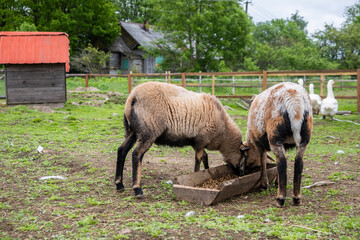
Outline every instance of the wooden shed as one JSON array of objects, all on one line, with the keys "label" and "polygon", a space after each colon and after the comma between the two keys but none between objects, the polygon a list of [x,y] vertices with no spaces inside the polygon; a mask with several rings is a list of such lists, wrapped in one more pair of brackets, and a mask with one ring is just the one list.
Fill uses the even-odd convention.
[{"label": "wooden shed", "polygon": [[52,103],[66,103],[66,74],[69,70],[69,45],[68,34],[61,32],[0,32],[0,64],[5,64],[6,92],[6,100],[8,105],[25,104]]}]

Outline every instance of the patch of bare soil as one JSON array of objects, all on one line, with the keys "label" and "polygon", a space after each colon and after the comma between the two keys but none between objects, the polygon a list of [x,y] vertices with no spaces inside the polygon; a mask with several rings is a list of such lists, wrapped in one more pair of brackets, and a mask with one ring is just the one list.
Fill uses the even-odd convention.
[{"label": "patch of bare soil", "polygon": [[[115,234],[114,229],[114,218],[117,218],[116,223],[130,239],[162,239],[153,237],[141,231],[133,231],[126,228],[128,223],[143,221],[148,221],[145,208],[135,207],[133,203],[145,202],[145,205],[170,201],[176,203],[177,199],[171,199],[167,189],[161,187],[163,181],[174,180],[178,176],[193,172],[195,153],[184,153],[179,149],[154,148],[145,154],[142,167],[142,181],[145,198],[141,199],[132,198],[135,192],[131,189],[132,180],[131,151],[128,159],[125,163],[124,178],[125,191],[120,193],[116,192],[113,180],[115,174],[116,158],[116,153],[100,153],[95,157],[73,153],[71,162],[67,163],[69,170],[67,174],[69,178],[81,173],[77,181],[87,182],[89,177],[93,175],[85,164],[89,162],[92,167],[106,169],[106,172],[99,175],[99,179],[107,178],[112,186],[106,186],[102,184],[94,184],[90,186],[90,192],[78,192],[82,196],[74,199],[74,193],[65,189],[60,194],[66,205],[52,204],[43,196],[36,201],[44,201],[46,207],[37,207],[33,209],[37,222],[50,221],[54,223],[50,230],[54,233],[64,231],[64,225],[69,227],[66,231],[74,233],[78,231],[76,222],[96,215],[100,218],[95,228]],[[323,162],[311,160],[311,153],[305,155],[310,159],[304,160],[303,185],[305,180],[309,178],[313,182],[328,180],[331,174],[338,172],[353,176],[351,179],[338,179],[335,184],[312,188],[302,197],[302,205],[298,207],[292,206],[292,194],[289,189],[285,209],[276,213],[277,217],[284,219],[284,225],[289,224],[294,216],[295,211],[297,216],[315,213],[320,216],[325,215],[331,219],[336,218],[343,207],[354,206],[353,215],[360,215],[358,206],[360,199],[358,192],[360,188],[360,176],[359,171],[360,153],[353,158],[342,158],[336,166],[329,156],[322,156]],[[276,191],[276,186],[271,185],[271,191],[265,195],[261,189],[237,196],[212,206],[203,206],[199,204],[177,205],[177,211],[187,211],[194,210],[198,215],[210,208],[225,216],[234,216],[248,214],[253,215],[255,211],[265,210],[271,207],[275,207]],[[220,235],[217,229],[207,229],[199,233],[199,228],[195,226],[189,226],[181,231],[181,238],[186,239],[194,238],[203,239],[219,239]],[[24,239],[45,238],[44,232],[31,232],[32,236],[28,236],[24,231],[16,231],[15,226],[8,222],[0,222],[1,231],[11,232],[11,237]],[[208,152],[210,168],[224,164],[221,155],[216,152]],[[24,200],[20,197],[11,201],[12,211],[16,212],[24,208]],[[242,232],[226,232],[226,238],[243,239],[249,236]],[[292,185],[293,169],[293,161],[288,159],[288,184]],[[90,205],[84,201],[84,195],[88,195],[86,199],[95,199],[99,202],[111,202],[111,204]],[[68,212],[70,208],[65,206],[84,206],[76,210],[76,216],[62,214],[58,212]],[[179,239],[179,231],[168,229],[166,237]],[[19,179],[18,186],[4,184],[0,189],[5,188],[17,188],[22,186]],[[269,239],[265,233],[260,233],[260,238]],[[335,239],[340,237],[336,234],[328,237]],[[56,160],[55,165],[62,164],[61,160]],[[0,196],[0,202],[9,201]],[[62,182],[58,181],[60,188],[62,187]],[[152,216],[153,220],[157,220],[157,216]],[[130,199],[124,202],[125,198]],[[287,212],[286,209],[293,209]],[[79,191],[81,191],[79,182]],[[46,154],[54,154],[50,152]]]},{"label": "patch of bare soil", "polygon": [[70,90],[69,92],[96,92],[100,91],[100,90],[94,87],[79,87],[74,90]]},{"label": "patch of bare soil", "polygon": [[77,102],[74,101],[70,103],[77,106],[85,105],[89,105],[93,106],[100,107],[104,104],[111,103],[121,104],[125,103],[127,95],[117,92],[109,92],[105,94],[104,93],[90,92],[80,92],[81,96],[84,100]]}]

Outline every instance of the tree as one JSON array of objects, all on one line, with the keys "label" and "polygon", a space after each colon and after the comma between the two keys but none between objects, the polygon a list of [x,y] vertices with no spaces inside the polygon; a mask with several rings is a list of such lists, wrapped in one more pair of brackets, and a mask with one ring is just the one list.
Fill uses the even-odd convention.
[{"label": "tree", "polygon": [[107,63],[109,60],[109,53],[105,53],[105,52],[93,47],[89,44],[86,48],[79,52],[78,54],[71,58],[71,67],[80,72],[89,72],[90,74],[99,73],[101,72],[101,69],[105,68]]},{"label": "tree", "polygon": [[259,23],[253,26],[253,29],[251,37],[253,38],[252,45],[249,46],[249,52],[248,57],[256,60],[253,60],[260,70],[300,70],[323,69],[333,69],[337,67],[337,65],[322,56],[320,51],[311,39],[307,36],[307,32],[306,28],[307,24],[300,15],[297,12],[288,19],[274,19],[270,21]]},{"label": "tree", "polygon": [[154,22],[156,20],[156,16],[153,15],[152,6],[151,2],[148,0],[113,0],[117,13],[118,19],[122,21],[127,21],[132,22],[143,23],[146,21]]},{"label": "tree", "polygon": [[164,67],[171,62],[166,57],[171,55],[171,60],[176,61],[177,71],[219,71],[220,61],[224,61],[225,65],[234,70],[242,66],[244,59],[244,54],[245,40],[249,32],[250,22],[237,0],[218,1],[184,0],[174,1],[150,0],[154,7],[154,15],[158,15],[158,20],[156,23],[164,34],[166,41],[161,43],[169,45],[160,49],[146,49],[155,55],[161,52],[164,57],[164,62],[160,65]]},{"label": "tree", "polygon": [[332,25],[325,25],[325,29],[314,34],[314,38],[317,40],[317,44],[321,50],[323,56],[331,61],[335,61],[339,64],[341,69],[355,69],[360,68],[360,3],[357,3],[352,6],[346,8],[345,14],[347,18],[344,24],[338,29]]},{"label": "tree", "polygon": [[27,22],[28,21],[27,16],[24,15],[23,6],[23,0],[0,0],[0,30],[3,31],[15,31],[17,27],[21,26],[20,25],[23,21]]},{"label": "tree", "polygon": [[24,22],[15,30],[18,31],[29,31],[33,32],[38,30],[37,29],[35,25],[32,23]]},{"label": "tree", "polygon": [[38,31],[55,31],[66,32],[69,36],[71,50],[72,54],[88,46],[89,43],[101,49],[107,49],[108,46],[115,38],[119,36],[120,30],[113,3],[109,0],[74,0],[70,1],[64,0],[0,0],[3,8],[0,11],[0,13],[3,17],[0,23],[0,30],[16,30],[22,23],[26,22],[35,25]]}]

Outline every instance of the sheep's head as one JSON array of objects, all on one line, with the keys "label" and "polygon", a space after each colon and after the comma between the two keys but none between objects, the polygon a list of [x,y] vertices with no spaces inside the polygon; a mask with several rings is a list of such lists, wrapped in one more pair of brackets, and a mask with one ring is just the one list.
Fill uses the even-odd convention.
[{"label": "sheep's head", "polygon": [[247,157],[247,153],[249,149],[247,146],[242,143],[240,145],[239,152],[236,153],[236,156],[233,155],[232,157],[225,160],[233,169],[236,175],[243,176],[245,173],[245,166]]},{"label": "sheep's head", "polygon": [[247,147],[248,145],[247,158],[245,164],[244,170],[245,169],[250,169],[261,166],[260,157],[260,155],[255,146],[255,145],[250,142],[246,142],[244,143]]}]

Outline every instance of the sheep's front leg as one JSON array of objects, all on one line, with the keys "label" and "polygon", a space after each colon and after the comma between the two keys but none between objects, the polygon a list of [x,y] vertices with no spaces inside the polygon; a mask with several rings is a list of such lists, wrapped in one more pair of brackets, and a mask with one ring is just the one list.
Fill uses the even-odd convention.
[{"label": "sheep's front leg", "polygon": [[141,172],[142,160],[144,155],[152,145],[152,142],[139,142],[138,146],[137,146],[133,152],[132,157],[132,161],[133,181],[133,188],[135,192],[136,197],[139,198],[143,198],[144,196],[141,186]]},{"label": "sheep's front leg", "polygon": [[134,145],[136,141],[136,135],[132,132],[124,141],[120,146],[117,151],[117,163],[116,167],[115,184],[118,191],[122,191],[124,190],[123,179],[123,171],[124,167],[125,159],[129,151]]},{"label": "sheep's front leg", "polygon": [[272,145],[271,148],[276,157],[276,161],[278,174],[278,183],[277,202],[277,206],[280,207],[284,207],[286,195],[287,177],[286,171],[287,167],[287,163],[285,155],[285,150],[283,146],[282,145],[278,145],[276,146]]},{"label": "sheep's front leg", "polygon": [[305,145],[306,146],[301,146],[297,149],[294,166],[294,172],[293,191],[293,204],[296,206],[300,205],[301,201],[301,180],[303,168],[303,156],[306,150],[307,146]]},{"label": "sheep's front leg", "polygon": [[260,152],[261,169],[261,187],[266,190],[269,190],[269,183],[267,173],[267,164],[266,166],[267,158],[267,154],[266,152],[262,152],[261,154]]},{"label": "sheep's front leg", "polygon": [[201,162],[203,162],[205,170],[209,168],[208,160],[208,156],[204,149],[197,150],[195,149],[196,152],[195,157],[195,163],[194,172],[196,172],[200,170],[200,166]]}]

